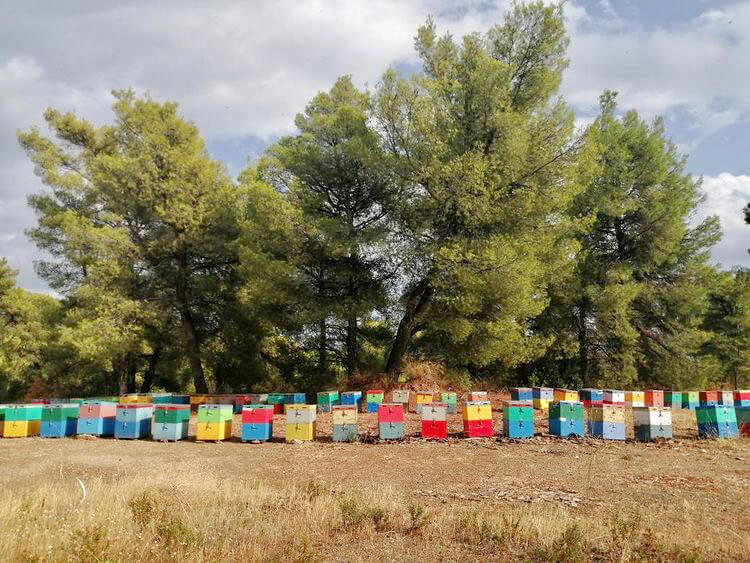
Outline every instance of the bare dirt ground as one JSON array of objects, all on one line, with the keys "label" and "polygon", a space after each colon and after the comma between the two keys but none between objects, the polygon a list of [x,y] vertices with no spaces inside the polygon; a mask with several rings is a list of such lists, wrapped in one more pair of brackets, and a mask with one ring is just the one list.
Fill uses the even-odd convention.
[{"label": "bare dirt ground", "polygon": [[[407,414],[407,439],[396,443],[363,442],[344,444],[330,442],[330,415],[319,415],[316,443],[284,444],[284,416],[276,416],[273,443],[246,444],[239,441],[240,417],[234,417],[233,440],[219,443],[130,441],[107,439],[0,439],[0,549],[12,559],[88,560],[101,551],[102,560],[146,559],[221,560],[466,560],[498,559],[579,560],[750,560],[750,439],[698,441],[692,411],[678,411],[674,417],[674,441],[653,444],[580,439],[559,439],[547,435],[546,414],[536,413],[537,437],[524,441],[452,438],[438,443],[418,439],[419,416]],[[162,506],[174,506],[179,532],[160,532],[164,527]],[[377,436],[375,414],[359,415],[360,432]],[[226,520],[216,536],[204,522],[211,516]],[[460,415],[450,415],[449,430],[459,437],[462,426]],[[152,516],[139,516],[140,494]],[[90,546],[79,538],[100,537]],[[495,431],[502,427],[495,411]]]}]

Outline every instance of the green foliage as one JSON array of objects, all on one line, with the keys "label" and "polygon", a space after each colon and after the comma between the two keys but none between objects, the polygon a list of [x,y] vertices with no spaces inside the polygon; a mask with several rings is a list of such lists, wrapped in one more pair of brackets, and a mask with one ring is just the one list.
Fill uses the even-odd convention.
[{"label": "green foliage", "polygon": [[[47,189],[29,198],[39,223],[27,233],[47,258],[38,264],[38,272],[62,298],[31,294],[15,287],[15,273],[0,260],[0,400],[42,388],[59,395],[161,389],[207,391],[315,391],[361,372],[387,371],[395,380],[408,354],[441,364],[462,389],[481,376],[500,384],[701,386],[710,382],[747,382],[750,375],[750,284],[747,273],[719,274],[708,262],[710,247],[720,238],[718,219],[710,217],[695,227],[690,220],[701,200],[700,183],[685,172],[685,159],[668,139],[661,119],[646,124],[635,111],[619,113],[614,92],[603,93],[599,118],[581,134],[575,133],[573,112],[558,95],[568,47],[561,4],[514,3],[501,24],[458,40],[438,33],[432,18],[419,28],[414,42],[423,71],[408,78],[388,69],[372,93],[358,90],[347,75],[313,98],[296,118],[297,132],[281,139],[233,182],[220,162],[211,158],[195,125],[180,117],[176,102],[161,103],[128,90],[114,92],[113,123],[99,126],[73,114],[48,109],[44,115],[51,137],[34,128],[17,136]],[[575,530],[561,540],[577,558]]]},{"label": "green foliage", "polygon": [[731,382],[735,388],[745,388],[750,382],[750,272],[743,269],[737,269],[730,274],[724,274],[710,296],[710,306],[704,322],[704,329],[710,331],[711,339],[705,343],[704,351],[716,361],[718,375],[710,382]]},{"label": "green foliage", "polygon": [[713,269],[707,265],[708,251],[720,236],[717,218],[711,217],[692,229],[688,220],[700,201],[700,183],[684,172],[684,160],[666,138],[661,119],[648,126],[633,110],[618,119],[614,93],[608,92],[601,97],[601,114],[585,134],[589,149],[595,156],[595,167],[586,170],[586,190],[572,202],[571,215],[590,218],[591,223],[577,234],[581,249],[574,259],[575,269],[559,283],[553,283],[551,304],[538,320],[538,330],[554,336],[555,341],[547,353],[547,360],[564,366],[571,378],[580,377],[584,384],[629,385],[639,380],[653,384],[683,386],[700,384],[710,367],[699,355],[700,346],[711,336],[699,326],[708,303],[708,291],[714,279]]},{"label": "green foliage", "polygon": [[582,188],[575,173],[578,147],[573,136],[573,114],[563,101],[554,98],[566,60],[567,37],[564,33],[561,8],[535,3],[514,6],[503,24],[492,28],[486,35],[467,35],[459,44],[449,35],[439,37],[432,19],[419,29],[415,44],[424,66],[424,73],[406,81],[394,71],[386,72],[377,92],[377,116],[400,175],[408,179],[398,213],[399,230],[406,237],[404,311],[387,371],[398,372],[406,341],[419,332],[429,353],[441,355],[448,363],[461,366],[514,365],[540,356],[548,343],[546,336],[529,333],[529,324],[547,305],[546,284],[566,269],[569,256],[577,247],[568,234],[577,221],[561,213]]},{"label": "green foliage", "polygon": [[283,138],[268,150],[268,158],[262,165],[263,176],[269,179],[279,191],[285,193],[300,217],[296,260],[299,285],[296,290],[303,296],[301,320],[313,337],[308,346],[317,349],[319,370],[328,371],[331,357],[346,365],[348,377],[352,376],[357,366],[360,349],[359,335],[361,321],[367,320],[372,311],[385,306],[390,267],[383,246],[390,233],[387,226],[396,191],[392,170],[388,165],[377,134],[370,126],[371,104],[369,95],[357,90],[349,77],[340,77],[329,92],[320,92],[295,119],[299,134]]},{"label": "green foliage", "polygon": [[30,293],[15,286],[16,272],[11,269],[5,259],[0,259],[0,401],[21,397],[34,377],[40,377],[47,361],[46,353],[49,345],[54,339],[54,323],[60,307],[58,300],[46,295]]}]

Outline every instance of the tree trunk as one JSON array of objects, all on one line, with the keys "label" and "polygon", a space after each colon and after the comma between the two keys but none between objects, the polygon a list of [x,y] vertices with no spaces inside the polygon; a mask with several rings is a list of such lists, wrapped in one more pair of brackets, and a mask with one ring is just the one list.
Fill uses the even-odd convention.
[{"label": "tree trunk", "polygon": [[150,393],[155,377],[156,367],[160,359],[162,351],[162,346],[157,346],[149,357],[148,365],[145,372],[140,392],[143,393]]},{"label": "tree trunk", "polygon": [[579,354],[579,366],[583,379],[584,387],[590,387],[591,385],[589,370],[588,343],[587,339],[586,316],[586,308],[584,302],[579,302],[578,309],[578,332]]},{"label": "tree trunk", "polygon": [[328,366],[327,343],[327,324],[325,316],[319,322],[319,342],[318,346],[319,364],[319,369],[321,373],[327,372]]},{"label": "tree trunk", "polygon": [[431,303],[434,290],[427,279],[423,279],[409,293],[404,314],[399,324],[398,330],[393,342],[385,369],[386,372],[394,381],[401,372],[403,359],[407,351],[413,335],[417,332],[418,320],[420,315],[424,313]]},{"label": "tree trunk", "polygon": [[200,344],[195,329],[194,321],[189,311],[185,309],[181,313],[181,320],[186,339],[188,357],[196,393],[201,394],[209,393],[201,360]]},{"label": "tree trunk", "polygon": [[119,395],[124,395],[128,393],[128,368],[126,359],[123,357],[118,357],[113,363],[113,371],[117,379],[117,391]]},{"label": "tree trunk", "polygon": [[357,317],[353,316],[348,319],[346,343],[347,347],[347,376],[350,380],[353,377],[356,370],[358,340],[358,330]]},{"label": "tree trunk", "polygon": [[127,383],[128,393],[135,393],[136,387],[136,379],[138,364],[133,354],[129,354],[127,362]]}]

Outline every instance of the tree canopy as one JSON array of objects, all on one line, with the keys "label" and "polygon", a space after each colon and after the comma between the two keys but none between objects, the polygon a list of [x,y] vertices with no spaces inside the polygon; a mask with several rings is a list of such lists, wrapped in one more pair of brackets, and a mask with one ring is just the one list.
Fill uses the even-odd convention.
[{"label": "tree canopy", "polygon": [[45,255],[36,270],[58,296],[33,294],[16,287],[14,271],[0,260],[0,399],[42,389],[60,395],[160,389],[197,391],[310,390],[381,372],[395,381],[408,357],[431,359],[471,377],[489,377],[500,383],[688,387],[748,382],[749,287],[746,271],[722,272],[709,262],[710,249],[721,238],[718,218],[694,219],[702,198],[700,179],[691,176],[659,117],[648,123],[635,110],[621,111],[614,91],[601,94],[599,115],[585,130],[575,130],[575,115],[559,92],[568,56],[562,5],[514,3],[502,21],[485,32],[458,38],[440,33],[431,17],[417,31],[414,43],[422,69],[409,77],[391,67],[371,90],[358,88],[350,75],[338,78],[328,91],[317,93],[295,118],[296,131],[276,141],[234,180],[210,153],[196,125],[181,115],[176,102],[161,102],[128,89],[115,91],[111,123],[95,124],[74,113],[48,109],[44,114],[47,130],[32,128],[17,135],[46,188],[28,199],[38,222],[27,234]]}]

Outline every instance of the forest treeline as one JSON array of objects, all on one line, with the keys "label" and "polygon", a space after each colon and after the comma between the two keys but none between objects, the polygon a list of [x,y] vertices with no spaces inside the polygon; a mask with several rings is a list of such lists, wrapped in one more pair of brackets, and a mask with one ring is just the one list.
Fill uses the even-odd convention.
[{"label": "forest treeline", "polygon": [[196,126],[179,114],[177,105],[124,90],[114,92],[113,122],[98,126],[78,115],[50,109],[43,113],[49,132],[32,128],[17,135],[46,189],[28,199],[39,221],[27,234],[47,258],[37,264],[37,273],[61,298],[17,289],[10,265],[0,261],[0,399],[12,399],[39,388],[56,395],[164,390],[224,392],[269,389],[315,390],[369,372],[398,377],[406,357],[436,360],[458,377],[517,384],[703,387],[707,384],[750,385],[750,276],[743,271],[721,272],[709,263],[709,252],[721,235],[717,217],[693,221],[702,197],[700,180],[685,172],[685,159],[669,140],[660,118],[648,123],[635,111],[620,111],[614,91],[601,94],[599,116],[584,130],[575,129],[573,112],[559,94],[568,45],[561,5],[515,4],[500,25],[459,39],[440,34],[431,18],[418,30],[414,42],[423,70],[408,78],[389,68],[371,92],[359,90],[347,75],[313,98],[295,120],[296,133],[280,139],[235,179],[209,154]]}]

